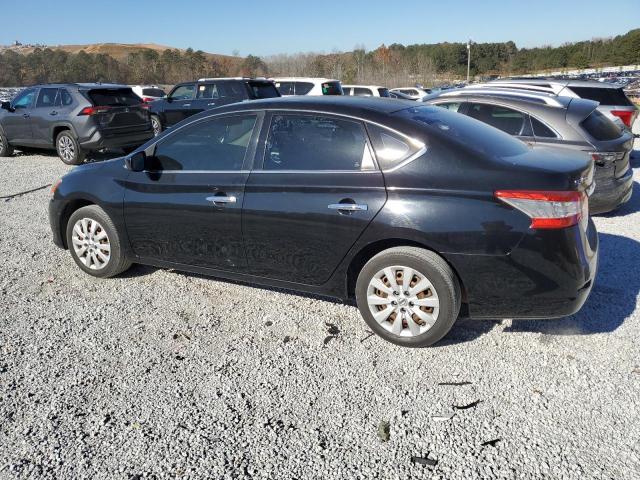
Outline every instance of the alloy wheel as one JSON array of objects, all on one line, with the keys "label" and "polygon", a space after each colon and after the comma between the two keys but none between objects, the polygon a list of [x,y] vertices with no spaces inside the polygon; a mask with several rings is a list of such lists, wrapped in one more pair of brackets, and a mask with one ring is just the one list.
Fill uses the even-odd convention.
[{"label": "alloy wheel", "polygon": [[64,160],[68,161],[72,161],[75,156],[75,147],[74,143],[70,137],[64,135],[59,138],[58,143],[58,150],[60,155]]},{"label": "alloy wheel", "polygon": [[436,322],[438,317],[440,304],[436,290],[430,280],[421,272],[406,266],[390,266],[381,270],[374,275],[367,288],[367,300],[368,306],[376,322],[393,335],[404,337],[415,337],[428,331]]},{"label": "alloy wheel", "polygon": [[74,251],[79,260],[88,268],[95,270],[103,269],[109,262],[111,255],[111,245],[106,231],[99,222],[91,218],[82,218],[75,223],[72,233],[72,240]]},{"label": "alloy wheel", "polygon": [[151,120],[153,131],[155,136],[159,135],[161,132],[161,127],[160,123],[158,119],[154,117],[153,116]]}]

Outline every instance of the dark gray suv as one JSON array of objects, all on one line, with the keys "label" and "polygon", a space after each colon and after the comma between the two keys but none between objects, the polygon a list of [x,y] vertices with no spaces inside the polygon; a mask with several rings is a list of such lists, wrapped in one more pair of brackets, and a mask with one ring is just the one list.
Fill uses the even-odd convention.
[{"label": "dark gray suv", "polygon": [[0,156],[10,156],[15,148],[28,147],[55,149],[63,162],[69,164],[78,164],[83,162],[87,152],[110,148],[134,149],[154,136],[147,105],[128,86],[108,84],[46,84],[23,89],[11,102],[3,102],[0,111]]},{"label": "dark gray suv", "polygon": [[427,97],[424,101],[461,113],[493,126],[518,138],[533,147],[560,147],[583,151],[590,155],[595,165],[595,190],[589,201],[590,212],[594,214],[612,211],[631,198],[633,184],[633,173],[629,163],[630,153],[633,147],[633,134],[618,126],[597,109],[598,103],[592,100],[556,96],[552,94],[503,89],[495,89],[467,87]]}]

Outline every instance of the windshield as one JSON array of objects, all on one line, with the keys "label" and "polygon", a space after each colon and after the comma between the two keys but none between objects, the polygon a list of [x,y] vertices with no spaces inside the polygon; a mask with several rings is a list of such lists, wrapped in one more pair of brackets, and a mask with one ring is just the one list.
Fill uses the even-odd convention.
[{"label": "windshield", "polygon": [[154,97],[163,97],[165,96],[165,92],[161,89],[157,88],[144,88],[141,93],[145,96]]},{"label": "windshield", "polygon": [[434,106],[421,106],[405,109],[395,113],[399,116],[420,123],[425,124],[432,128],[437,129],[443,134],[452,140],[462,144],[468,148],[482,154],[493,156],[505,157],[523,154],[528,150],[524,143],[497,129],[477,120]]},{"label": "windshield", "polygon": [[633,103],[628,98],[622,89],[594,87],[582,87],[570,86],[569,88],[579,96],[579,97],[599,102],[602,106],[633,106]]},{"label": "windshield", "polygon": [[619,138],[623,134],[622,130],[612,121],[603,114],[597,110],[594,110],[586,119],[581,122],[581,125],[594,139],[602,141],[613,140]]},{"label": "windshield", "polygon": [[323,95],[343,95],[343,91],[340,82],[334,81],[336,82],[324,82],[321,86]]}]

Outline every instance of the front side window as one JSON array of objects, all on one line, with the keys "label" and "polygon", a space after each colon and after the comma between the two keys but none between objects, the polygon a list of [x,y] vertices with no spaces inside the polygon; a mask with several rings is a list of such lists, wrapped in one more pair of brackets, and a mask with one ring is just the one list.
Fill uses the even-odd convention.
[{"label": "front side window", "polygon": [[454,112],[458,112],[462,103],[463,102],[450,102],[446,103],[439,103],[435,105],[437,106]]},{"label": "front side window", "polygon": [[525,114],[512,109],[496,105],[471,103],[467,115],[474,118],[514,136],[522,135],[525,128],[527,118]]},{"label": "front side window", "polygon": [[58,93],[58,88],[42,88],[39,93],[36,105],[36,108],[54,107],[56,101],[56,97]]},{"label": "front side window", "polygon": [[30,89],[23,92],[17,96],[14,100],[12,104],[13,108],[29,108],[33,103],[36,91],[34,89]]},{"label": "front side window", "polygon": [[154,156],[151,160],[152,170],[213,171],[213,170],[230,171],[241,170],[245,156],[256,122],[256,115],[250,114],[208,119],[180,129],[165,139],[157,145]]},{"label": "front side window", "polygon": [[171,100],[189,100],[193,98],[195,90],[195,84],[190,84],[188,85],[183,85],[176,87],[170,95]]},{"label": "front side window", "polygon": [[378,92],[380,97],[389,97],[389,90],[386,88],[378,88]]},{"label": "front side window", "polygon": [[288,115],[274,115],[271,122],[265,151],[264,170],[351,171],[371,170],[375,168],[363,126],[360,122],[324,116],[286,114]]},{"label": "front side window", "polygon": [[373,95],[371,90],[367,88],[357,87],[355,87],[354,90],[354,95],[357,96],[371,96]]}]

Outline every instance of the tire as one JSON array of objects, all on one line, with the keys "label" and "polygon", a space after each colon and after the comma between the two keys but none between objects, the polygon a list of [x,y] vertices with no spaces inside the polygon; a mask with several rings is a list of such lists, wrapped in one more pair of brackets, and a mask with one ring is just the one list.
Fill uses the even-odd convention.
[{"label": "tire", "polygon": [[154,134],[154,136],[158,136],[162,131],[163,129],[162,124],[159,117],[156,115],[151,115],[151,123],[153,128]]},{"label": "tire", "polygon": [[0,157],[8,157],[12,156],[14,152],[14,148],[9,144],[7,139],[3,132],[0,131]]},{"label": "tire", "polygon": [[57,135],[56,140],[56,150],[60,159],[67,165],[79,165],[86,159],[86,153],[81,148],[77,140],[70,130],[64,130]]},{"label": "tire", "polygon": [[[461,303],[461,289],[456,275],[448,264],[439,256],[433,252],[418,247],[394,247],[379,253],[369,260],[359,273],[356,285],[356,301],[361,314],[370,328],[383,339],[395,344],[407,347],[424,347],[432,345],[441,339],[449,332],[459,315]],[[409,290],[405,290],[403,280],[405,273],[411,277]],[[396,288],[388,281],[387,272],[395,277]],[[395,321],[403,317],[400,324]],[[378,321],[374,316],[374,310],[378,317]]]},{"label": "tire", "polygon": [[[127,270],[133,264],[124,255],[122,248],[122,237],[108,215],[98,205],[90,205],[77,210],[70,216],[66,230],[67,245],[72,257],[78,266],[86,273],[95,277],[106,278],[115,276]],[[105,262],[102,257],[106,257],[108,253],[108,258]],[[106,233],[106,240],[102,235]],[[104,245],[108,245],[108,251]],[[93,257],[89,253],[94,253]]]}]

